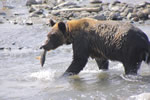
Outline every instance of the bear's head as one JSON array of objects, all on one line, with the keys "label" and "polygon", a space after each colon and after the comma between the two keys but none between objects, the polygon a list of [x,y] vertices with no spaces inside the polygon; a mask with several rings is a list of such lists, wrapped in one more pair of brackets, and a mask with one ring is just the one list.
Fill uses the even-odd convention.
[{"label": "bear's head", "polygon": [[66,35],[67,35],[66,26],[64,22],[60,22],[56,23],[52,20],[50,20],[50,23],[52,27],[50,32],[48,33],[46,42],[39,48],[43,49],[42,48],[46,50],[50,50],[55,49],[60,46],[66,43],[67,42]]}]

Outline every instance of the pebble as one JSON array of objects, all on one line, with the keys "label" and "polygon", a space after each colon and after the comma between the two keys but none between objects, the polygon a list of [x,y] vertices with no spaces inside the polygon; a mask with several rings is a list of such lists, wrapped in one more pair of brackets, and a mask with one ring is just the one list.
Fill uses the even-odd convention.
[{"label": "pebble", "polygon": [[33,22],[30,20],[28,20],[28,22],[27,20],[25,24],[28,25],[33,25]]},{"label": "pebble", "polygon": [[137,13],[137,17],[138,15],[139,19],[144,20],[148,19],[148,14],[144,13],[140,11]]},{"label": "pebble", "polygon": [[148,19],[150,19],[150,13],[148,16]]},{"label": "pebble", "polygon": [[147,9],[142,10],[142,13],[146,14],[150,14],[150,8],[145,8]]},{"label": "pebble", "polygon": [[69,6],[73,6],[78,5],[76,3],[69,1],[65,1],[67,2],[64,2],[52,8],[55,10],[60,9],[58,8],[68,7],[69,9]]},{"label": "pebble", "polygon": [[139,4],[138,3],[137,8],[145,7],[147,3],[148,2],[143,2]]},{"label": "pebble", "polygon": [[117,0],[113,2],[112,5],[117,5],[115,4],[121,3],[121,2]]},{"label": "pebble", "polygon": [[26,5],[26,6],[30,6],[34,4],[42,4],[43,3],[42,0],[27,0]]},{"label": "pebble", "polygon": [[43,9],[39,9],[35,11],[35,15],[36,14],[40,15],[43,14],[44,10]]},{"label": "pebble", "polygon": [[133,13],[129,13],[127,16],[127,19],[130,19],[134,17],[137,17],[137,14]]},{"label": "pebble", "polygon": [[95,3],[102,3],[102,1],[100,0],[90,0],[90,3],[94,4]]},{"label": "pebble", "polygon": [[115,20],[122,20],[122,17],[121,17],[119,12],[111,12],[108,19]]},{"label": "pebble", "polygon": [[29,9],[29,13],[36,11],[36,9],[32,7]]},{"label": "pebble", "polygon": [[37,4],[36,0],[27,0],[26,5],[26,6],[30,6],[34,4]]},{"label": "pebble", "polygon": [[111,11],[117,11],[115,12],[120,11],[121,7],[119,6],[114,6],[110,5],[109,8]]},{"label": "pebble", "polygon": [[95,16],[92,18],[99,20],[106,20],[106,16],[104,14],[100,14]]}]

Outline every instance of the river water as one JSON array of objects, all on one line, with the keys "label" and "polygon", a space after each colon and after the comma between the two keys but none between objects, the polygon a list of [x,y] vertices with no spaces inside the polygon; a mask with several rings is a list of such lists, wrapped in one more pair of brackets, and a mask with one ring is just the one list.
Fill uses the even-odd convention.
[{"label": "river water", "polygon": [[[9,49],[0,50],[0,100],[150,100],[150,67],[143,62],[138,76],[125,76],[123,66],[120,62],[110,62],[110,66],[108,71],[103,71],[99,70],[94,60],[90,59],[87,64],[83,71],[78,75],[67,78],[60,78],[60,77],[70,64],[72,60],[72,49],[71,45],[67,46],[65,45],[60,47],[53,51],[48,52],[47,55],[45,64],[43,68],[40,65],[40,61],[36,58],[43,52],[39,48],[45,39],[47,33],[50,29],[49,27],[41,24],[36,24],[32,26],[20,25],[16,25],[8,23],[0,24],[0,47],[6,47]],[[150,37],[150,25],[136,25],[142,30]],[[21,47],[23,49],[17,49]],[[8,48],[11,47],[11,50]]]}]

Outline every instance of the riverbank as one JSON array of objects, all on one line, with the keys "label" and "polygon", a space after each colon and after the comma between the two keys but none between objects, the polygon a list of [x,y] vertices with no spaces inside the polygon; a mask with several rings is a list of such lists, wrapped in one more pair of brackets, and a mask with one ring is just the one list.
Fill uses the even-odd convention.
[{"label": "riverbank", "polygon": [[[9,12],[1,11],[0,15],[3,16],[0,20],[0,24],[2,24],[6,22],[14,24],[27,25],[31,25],[39,23],[46,24],[48,25],[49,23],[49,19],[53,19],[57,21],[65,21],[73,19],[77,19],[81,18],[86,17],[94,18],[100,20],[118,20],[129,21],[132,23],[146,24],[150,25],[150,2],[145,2],[138,4],[131,4],[125,3],[118,1],[114,1],[111,3],[106,3],[99,0],[91,0],[88,2],[87,3],[83,0],[84,1],[78,0],[73,1],[69,0],[67,1],[63,0],[59,0],[59,3],[53,1],[53,2],[35,3],[32,2],[32,3],[27,2],[26,4],[27,6],[27,10],[26,15],[23,16],[23,13],[18,12],[14,12],[9,18],[4,16]],[[7,9],[12,9],[14,8],[6,7],[4,8]],[[27,0],[29,1],[31,0]]]}]

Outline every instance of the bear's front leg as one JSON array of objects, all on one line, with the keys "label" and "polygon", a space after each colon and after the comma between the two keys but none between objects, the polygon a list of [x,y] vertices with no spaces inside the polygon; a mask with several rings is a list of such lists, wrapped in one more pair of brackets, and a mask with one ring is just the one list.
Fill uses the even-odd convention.
[{"label": "bear's front leg", "polygon": [[97,58],[95,59],[98,66],[100,70],[108,70],[109,62],[107,59],[103,58]]},{"label": "bear's front leg", "polygon": [[79,36],[78,38],[74,40],[73,45],[73,60],[71,64],[68,69],[67,69],[63,75],[64,76],[75,75],[79,73],[85,66],[88,60],[89,56],[89,50],[88,43],[85,39],[81,39]]}]

